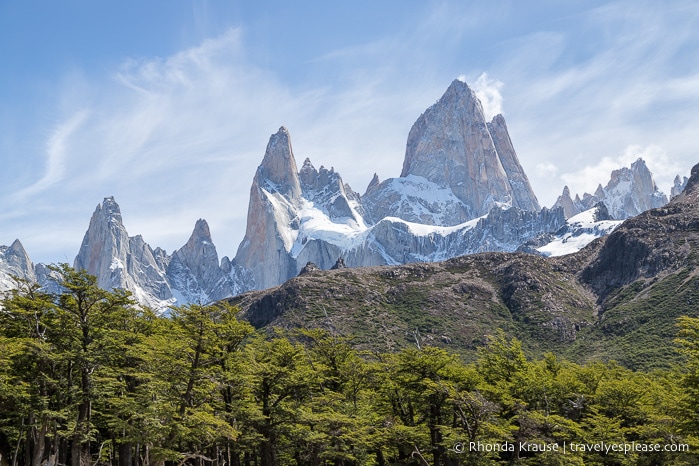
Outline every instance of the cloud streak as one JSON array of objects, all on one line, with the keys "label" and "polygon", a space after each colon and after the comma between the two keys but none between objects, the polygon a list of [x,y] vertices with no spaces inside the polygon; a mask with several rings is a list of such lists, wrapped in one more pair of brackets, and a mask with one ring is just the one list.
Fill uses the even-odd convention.
[{"label": "cloud streak", "polygon": [[[90,96],[79,98],[71,85],[64,88],[76,108],[63,110],[74,115],[57,125],[47,144],[47,169],[43,177],[20,191],[25,200],[42,206],[63,198],[61,209],[47,209],[43,229],[51,223],[73,231],[73,248],[76,252],[93,208],[103,197],[114,195],[122,208],[125,225],[131,234],[142,234],[148,243],[171,251],[185,243],[197,218],[207,218],[221,255],[234,255],[244,232],[250,183],[270,135],[282,125],[289,127],[299,164],[308,155],[317,166],[335,166],[357,190],[362,192],[374,171],[399,172],[405,137],[412,119],[419,115],[420,101],[406,107],[404,90],[391,85],[391,77],[377,74],[368,82],[362,70],[346,78],[346,86],[337,91],[314,86],[291,89],[268,70],[255,65],[244,53],[240,29],[233,30],[166,58],[128,59],[106,81],[92,79]],[[359,160],[375,159],[371,164],[352,164],[359,153]],[[22,237],[37,238],[41,236],[18,232]]]},{"label": "cloud streak", "polygon": [[[570,20],[577,26],[534,32],[504,46],[513,47],[514,53],[502,52],[503,60],[489,73],[508,84],[506,98],[508,123],[515,146],[526,170],[547,158],[558,166],[558,183],[553,183],[547,170],[532,170],[527,172],[541,201],[549,206],[566,183],[578,185],[581,192],[607,182],[610,170],[629,164],[627,146],[653,147],[675,162],[671,164],[653,163],[653,153],[637,148],[633,151],[650,158],[649,165],[661,189],[668,193],[674,174],[687,174],[695,161],[688,126],[699,124],[699,118],[694,110],[699,103],[699,67],[688,50],[697,49],[699,37],[695,32],[699,15],[695,6],[687,2],[678,2],[667,8],[649,3],[633,6],[627,2],[615,2],[580,13]],[[675,173],[667,173],[670,166]]]},{"label": "cloud streak", "polygon": [[44,173],[40,179],[17,193],[17,198],[21,199],[35,195],[50,188],[57,183],[61,182],[66,177],[66,167],[67,149],[70,145],[70,139],[80,128],[84,124],[88,117],[89,112],[84,109],[74,114],[66,121],[60,124],[53,132],[49,138],[46,147],[46,159]]}]

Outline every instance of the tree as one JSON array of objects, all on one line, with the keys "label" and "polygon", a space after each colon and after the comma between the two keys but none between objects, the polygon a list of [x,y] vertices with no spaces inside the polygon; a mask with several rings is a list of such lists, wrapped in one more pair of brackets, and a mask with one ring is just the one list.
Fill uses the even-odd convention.
[{"label": "tree", "polygon": [[[41,292],[38,285],[23,281],[18,282],[18,286],[3,303],[3,311],[0,315],[3,335],[2,347],[10,353],[9,374],[21,389],[10,396],[26,401],[16,405],[14,409],[15,435],[17,442],[23,441],[25,463],[37,466],[46,462],[50,465],[70,461],[73,466],[86,466],[92,464],[91,445],[98,433],[92,417],[94,403],[99,395],[94,383],[96,371],[110,364],[115,344],[110,342],[110,330],[115,324],[128,318],[135,306],[129,294],[120,290],[106,291],[99,288],[94,277],[83,271],[77,271],[65,264],[51,267],[57,276],[61,293],[51,294]],[[50,445],[46,442],[49,438],[53,440]]]},{"label": "tree", "polygon": [[139,441],[149,445],[149,452],[155,461],[184,461],[188,459],[209,458],[216,453],[217,441],[226,451],[238,436],[241,430],[236,417],[235,391],[242,382],[240,361],[243,341],[254,331],[251,326],[236,319],[237,310],[226,305],[205,305],[191,304],[172,308],[169,319],[159,319],[152,335],[135,348],[138,353],[137,368],[141,381],[135,393],[142,407],[141,434]]},{"label": "tree", "polygon": [[246,349],[248,371],[247,382],[250,387],[250,409],[247,414],[247,424],[256,434],[255,442],[261,466],[277,466],[280,462],[280,455],[284,454],[293,457],[293,446],[285,443],[288,439],[290,430],[301,416],[300,409],[307,400],[312,387],[318,384],[302,345],[292,342],[287,338],[277,335],[270,340],[257,340]]},{"label": "tree", "polygon": [[690,438],[689,440],[695,448],[699,447],[699,319],[685,316],[678,320],[679,331],[676,342],[679,346],[679,352],[683,355],[685,362],[681,375],[681,384],[684,391],[683,399],[680,405],[680,414],[682,421],[681,431]]},{"label": "tree", "polygon": [[[127,318],[135,303],[131,298],[129,292],[117,289],[108,292],[98,287],[96,278],[85,271],[72,269],[66,263],[53,268],[61,277],[59,284],[63,291],[58,297],[56,305],[56,324],[48,329],[60,356],[67,365],[67,390],[76,411],[72,422],[71,445],[70,457],[72,466],[90,466],[92,462],[90,444],[95,438],[94,425],[92,419],[92,407],[97,395],[94,383],[94,372],[102,366],[108,364],[112,355],[110,349],[112,345],[107,340],[113,323]],[[77,381],[72,378],[77,373]]]},{"label": "tree", "polygon": [[[47,437],[61,415],[59,403],[60,394],[56,388],[57,373],[54,364],[55,356],[47,336],[47,328],[54,316],[55,309],[51,296],[39,291],[39,286],[16,277],[16,288],[12,290],[2,304],[0,315],[0,392],[0,408],[7,414],[0,428],[4,439],[0,444],[16,445],[10,457],[16,465],[19,455],[24,454],[26,464],[37,466],[44,460]],[[19,447],[23,442],[24,447],[21,452]],[[55,460],[55,450],[52,456]]]}]

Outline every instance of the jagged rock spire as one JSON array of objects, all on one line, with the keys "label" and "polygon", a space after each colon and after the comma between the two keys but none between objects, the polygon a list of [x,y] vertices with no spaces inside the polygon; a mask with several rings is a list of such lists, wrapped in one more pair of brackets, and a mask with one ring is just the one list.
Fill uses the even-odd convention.
[{"label": "jagged rock spire", "polygon": [[[470,217],[476,217],[484,214],[499,203],[509,204],[527,210],[538,210],[539,206],[512,146],[503,117],[496,117],[490,125],[485,120],[481,103],[473,91],[462,81],[454,80],[440,100],[424,112],[413,125],[409,134],[401,178],[412,174],[420,176],[442,187],[448,187],[470,210]],[[499,154],[498,148],[503,151],[503,155]],[[512,178],[512,185],[508,176]]]},{"label": "jagged rock spire", "polygon": [[567,184],[564,188],[562,195],[560,195],[554,204],[553,208],[559,207],[563,207],[564,214],[566,219],[572,217],[577,214],[581,211],[580,207],[571,197],[570,190]]},{"label": "jagged rock spire", "polygon": [[190,270],[200,284],[218,280],[219,278],[219,264],[217,252],[212,240],[208,224],[204,219],[199,219],[196,223],[193,231],[187,243],[173,254],[173,261],[176,259]]},{"label": "jagged rock spire", "polygon": [[297,167],[292,148],[290,136],[288,131],[283,125],[277,132],[271,136],[267,146],[263,160],[258,169],[255,177],[259,185],[264,184],[291,199],[298,199],[301,195],[301,188],[297,173]]},{"label": "jagged rock spire", "polygon": [[375,190],[380,184],[380,180],[376,172],[374,174],[372,178],[366,189],[365,193],[369,193]]},{"label": "jagged rock spire", "polygon": [[34,266],[30,258],[19,239],[17,239],[9,246],[0,246],[0,291],[4,291],[15,287],[15,281],[10,277],[14,276],[31,281],[36,281],[36,276]]},{"label": "jagged rock spire", "polygon": [[497,114],[487,126],[492,138],[497,152],[512,190],[513,200],[513,206],[517,207],[523,210],[534,211],[540,210],[540,206],[531,186],[527,176],[519,162],[509,134],[505,120],[502,114]]},{"label": "jagged rock spire", "polygon": [[339,257],[336,262],[331,268],[331,270],[335,270],[345,268],[347,268],[343,257]]},{"label": "jagged rock spire", "polygon": [[155,308],[161,307],[169,300],[173,300],[171,291],[164,272],[156,260],[152,250],[140,235],[130,238],[122,222],[121,210],[113,197],[106,197],[96,208],[82,242],[79,252],[74,261],[74,268],[83,269],[96,276],[100,287],[104,289],[121,288],[132,292],[137,300]]},{"label": "jagged rock spire", "polygon": [[290,227],[296,222],[296,210],[302,198],[302,191],[288,130],[282,126],[269,140],[262,163],[257,170],[251,187],[248,211],[246,233],[234,260],[234,264],[251,272],[256,288],[262,289],[279,284],[291,276],[296,275],[296,266],[293,259],[288,254],[294,244],[294,237],[289,234]]},{"label": "jagged rock spire", "polygon": [[567,218],[591,208],[600,201],[604,202],[612,218],[620,220],[635,216],[646,210],[663,206],[668,202],[667,198],[657,187],[650,171],[643,160],[639,158],[628,167],[624,167],[613,171],[608,182],[604,188],[600,183],[592,196],[586,192],[581,201],[577,195],[574,201],[570,199],[570,193],[566,185],[563,193],[556,202],[553,207],[563,206]]},{"label": "jagged rock spire", "polygon": [[676,202],[693,202],[695,203],[699,201],[699,164],[696,164],[691,170],[690,176],[686,183],[682,193],[675,198]]},{"label": "jagged rock spire", "polygon": [[167,268],[167,275],[171,282],[174,289],[178,290],[189,302],[204,304],[232,295],[235,290],[235,284],[231,282],[229,270],[219,265],[218,254],[212,239],[208,223],[203,218],[196,221],[194,229],[188,241],[183,247],[174,252]]},{"label": "jagged rock spire", "polygon": [[677,196],[683,192],[688,182],[688,178],[686,177],[681,178],[679,174],[675,177],[671,191],[671,199]]},{"label": "jagged rock spire", "polygon": [[83,239],[79,252],[74,261],[74,268],[85,270],[99,278],[99,286],[106,289],[110,289],[110,285],[122,285],[122,283],[116,283],[112,278],[113,273],[119,266],[117,260],[124,266],[129,244],[129,237],[123,224],[120,208],[113,197],[105,197],[102,203],[98,204],[92,216],[86,233]]}]

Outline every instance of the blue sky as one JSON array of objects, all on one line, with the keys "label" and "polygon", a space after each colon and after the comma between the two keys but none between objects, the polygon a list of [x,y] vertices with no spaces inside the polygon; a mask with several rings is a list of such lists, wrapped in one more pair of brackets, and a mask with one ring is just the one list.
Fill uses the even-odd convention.
[{"label": "blue sky", "polygon": [[270,135],[283,125],[289,129],[298,164],[308,156],[316,166],[333,166],[356,191],[363,193],[375,171],[382,180],[400,174],[408,131],[421,112],[438,99],[453,79],[462,76],[484,97],[487,113],[504,113],[519,158],[542,205],[550,206],[566,184],[581,194],[607,182],[610,172],[643,156],[666,194],[676,174],[686,175],[699,158],[699,4],[693,1],[644,2],[546,1],[437,2],[423,1],[340,2],[132,1],[75,1],[0,0],[0,245],[20,239],[35,262],[72,262],[95,206],[106,196],[116,196],[129,234],[141,234],[149,244],[171,251],[185,244],[198,217],[208,220],[220,256],[234,256],[244,232],[250,183]]}]

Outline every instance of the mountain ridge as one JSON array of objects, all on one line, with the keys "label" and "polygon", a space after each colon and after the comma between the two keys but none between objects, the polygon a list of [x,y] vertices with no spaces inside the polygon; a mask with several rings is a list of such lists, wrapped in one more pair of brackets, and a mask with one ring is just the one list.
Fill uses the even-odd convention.
[{"label": "mountain ridge", "polygon": [[[574,252],[597,237],[608,234],[619,224],[596,217],[595,205],[574,217],[565,214],[582,202],[577,196],[566,204],[541,209],[515,152],[503,115],[497,115],[489,122],[485,120],[481,103],[465,82],[454,80],[441,98],[419,117],[409,132],[401,176],[381,181],[375,174],[363,196],[353,190],[333,168],[316,168],[307,157],[298,169],[289,132],[284,126],[271,135],[251,185],[245,236],[232,260],[225,256],[219,260],[206,220],[198,220],[188,241],[170,255],[161,248],[151,248],[139,234],[131,238],[123,225],[121,211],[113,197],[107,197],[96,209],[73,265],[96,275],[102,288],[120,287],[131,291],[141,303],[163,310],[173,303],[208,302],[248,290],[273,287],[297,275],[311,261],[320,269],[330,269],[340,260],[349,267],[388,265],[436,261],[487,251],[521,251],[552,256]],[[608,188],[618,187],[628,173],[653,186],[652,176],[640,159],[628,170],[614,171]],[[47,280],[48,272],[30,263],[27,252],[23,274],[34,280]],[[632,205],[646,205],[634,200],[649,190],[629,190]],[[677,194],[687,182],[678,181],[672,193]],[[0,261],[0,275],[10,265]]]},{"label": "mountain ridge", "polygon": [[[666,367],[674,361],[672,344],[675,334],[675,319],[684,314],[698,316],[699,310],[691,303],[699,297],[699,165],[697,163],[683,193],[665,206],[649,210],[624,222],[610,234],[595,240],[576,253],[554,258],[518,253],[483,253],[459,257],[440,262],[323,271],[308,265],[305,273],[271,289],[247,292],[227,301],[242,308],[241,315],[258,328],[316,326],[354,337],[358,347],[370,350],[394,349],[422,343],[458,350],[466,359],[475,357],[474,348],[497,328],[522,339],[528,352],[540,355],[549,350],[577,360],[615,359],[632,368]],[[666,313],[653,312],[653,306],[662,306],[666,299]],[[643,308],[637,315],[633,312],[634,306]]]},{"label": "mountain ridge", "polygon": [[[609,182],[604,188],[600,183],[594,194],[585,193],[582,198],[576,194],[574,200],[571,196],[569,188],[565,186],[563,192],[551,208],[563,207],[567,219],[589,209],[599,202],[604,202],[612,218],[616,220],[623,220],[637,215],[649,209],[660,207],[668,202],[667,197],[657,187],[650,171],[643,160],[639,158],[628,167],[624,167],[612,171]],[[677,176],[672,192],[673,198],[685,188]]]}]

